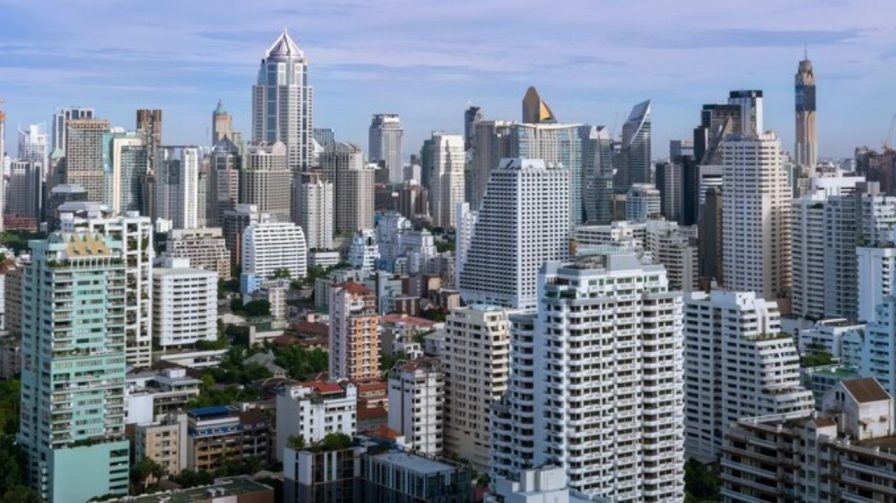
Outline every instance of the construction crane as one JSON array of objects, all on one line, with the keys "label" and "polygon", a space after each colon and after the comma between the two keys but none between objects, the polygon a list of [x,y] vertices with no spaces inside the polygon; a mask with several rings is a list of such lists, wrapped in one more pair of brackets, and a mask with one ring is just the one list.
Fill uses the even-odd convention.
[{"label": "construction crane", "polygon": [[882,143],[882,150],[890,150],[890,143],[892,139],[894,134],[894,130],[896,130],[896,114],[894,114],[891,120],[887,136]]}]

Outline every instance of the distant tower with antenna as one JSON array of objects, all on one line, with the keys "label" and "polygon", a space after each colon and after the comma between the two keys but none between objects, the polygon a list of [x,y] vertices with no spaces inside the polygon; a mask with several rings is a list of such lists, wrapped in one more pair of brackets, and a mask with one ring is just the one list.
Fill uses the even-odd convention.
[{"label": "distant tower with antenna", "polygon": [[811,61],[808,59],[807,50],[804,50],[804,59],[799,62],[798,71],[795,76],[795,161],[804,173],[812,171],[817,163],[816,98],[816,79]]}]

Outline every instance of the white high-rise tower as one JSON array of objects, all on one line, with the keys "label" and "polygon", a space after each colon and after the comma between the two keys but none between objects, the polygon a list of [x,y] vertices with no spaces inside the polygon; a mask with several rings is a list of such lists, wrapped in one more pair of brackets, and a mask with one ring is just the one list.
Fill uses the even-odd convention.
[{"label": "white high-rise tower", "polygon": [[288,34],[286,29],[268,50],[260,65],[257,84],[253,86],[252,101],[252,139],[256,142],[265,142],[272,144],[281,140],[287,147],[288,164],[290,168],[307,169],[311,166],[313,155],[312,107],[313,99],[313,89],[308,85],[307,74],[307,61],[303,53]]},{"label": "white high-rise tower", "polygon": [[398,114],[374,114],[369,129],[369,143],[368,154],[370,162],[383,162],[388,173],[390,183],[403,183],[402,160],[402,139],[403,131]]}]

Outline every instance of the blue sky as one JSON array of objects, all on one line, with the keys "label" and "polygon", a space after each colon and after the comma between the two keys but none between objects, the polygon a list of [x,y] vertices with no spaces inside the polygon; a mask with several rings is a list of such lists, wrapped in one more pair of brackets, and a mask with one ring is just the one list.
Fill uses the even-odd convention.
[{"label": "blue sky", "polygon": [[653,99],[654,157],[665,156],[670,138],[689,138],[703,103],[724,101],[730,88],[760,88],[766,92],[765,127],[777,130],[789,150],[793,140],[793,77],[805,43],[818,77],[819,139],[821,156],[850,156],[856,144],[881,145],[896,109],[896,33],[894,0],[613,1],[597,0],[532,1],[450,0],[306,0],[251,2],[192,0],[139,2],[108,0],[0,0],[0,97],[6,98],[8,144],[19,125],[49,121],[55,106],[88,105],[117,125],[132,128],[136,107],[163,108],[165,144],[208,143],[211,112],[220,97],[234,117],[238,129],[249,135],[250,92],[261,56],[285,26],[311,61],[310,78],[315,90],[314,125],[333,127],[339,139],[357,142],[365,149],[371,113],[400,112],[405,128],[404,156],[414,152],[432,129],[462,132],[463,108],[469,101],[480,105],[488,118],[518,119],[525,87],[535,85],[561,121],[621,126],[631,106],[645,98]]}]

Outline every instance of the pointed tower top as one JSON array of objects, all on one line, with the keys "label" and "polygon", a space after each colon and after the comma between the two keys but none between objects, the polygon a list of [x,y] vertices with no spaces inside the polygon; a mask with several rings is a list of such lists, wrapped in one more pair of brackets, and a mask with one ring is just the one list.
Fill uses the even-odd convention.
[{"label": "pointed tower top", "polygon": [[541,98],[534,86],[530,86],[525,95],[522,102],[522,123],[557,123],[556,119],[553,113],[546,103]]},{"label": "pointed tower top", "polygon": [[223,105],[223,100],[219,99],[217,103],[217,105],[213,113],[215,115],[225,115],[228,113],[227,112]]},{"label": "pointed tower top", "polygon": [[304,58],[304,54],[298,46],[288,34],[288,30],[285,27],[282,33],[268,50],[267,55],[268,58],[275,57],[289,58],[291,57]]}]

